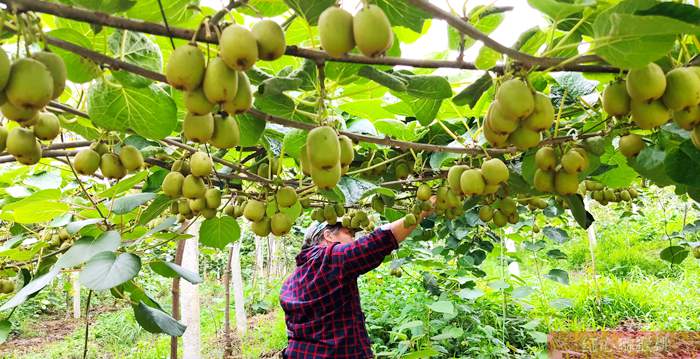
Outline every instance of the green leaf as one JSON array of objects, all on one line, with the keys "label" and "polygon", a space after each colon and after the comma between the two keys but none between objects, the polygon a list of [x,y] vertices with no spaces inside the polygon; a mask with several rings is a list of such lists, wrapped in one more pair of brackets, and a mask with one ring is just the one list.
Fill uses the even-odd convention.
[{"label": "green leaf", "polygon": [[[409,105],[410,112],[406,115],[414,117],[419,121],[421,125],[426,126],[430,124],[434,120],[438,113],[442,104],[442,100],[429,99],[423,98],[417,98],[409,95],[405,95],[397,93],[393,93],[404,102],[398,104]],[[391,111],[391,108],[397,104],[393,104],[386,107],[387,110]]]},{"label": "green leaf", "polygon": [[12,325],[10,321],[6,319],[1,321],[0,322],[0,344],[3,344],[7,339],[10,333]]},{"label": "green leaf", "polygon": [[247,114],[235,115],[239,125],[240,135],[240,146],[243,147],[253,146],[257,145],[260,138],[266,126],[266,122],[262,120]]},{"label": "green leaf", "polygon": [[[469,17],[473,26],[481,32],[488,35],[495,31],[505,18],[505,14],[498,12],[496,13],[490,12],[489,8],[484,9],[484,7],[477,6],[470,12],[472,13]],[[453,26],[447,26],[448,34],[448,45],[451,50],[459,50],[460,34]],[[465,35],[464,40],[464,49],[467,50],[476,43],[476,40]]]},{"label": "green leaf", "polygon": [[154,334],[163,333],[168,335],[178,337],[183,335],[186,328],[186,326],[182,324],[161,310],[148,306],[141,300],[138,305],[133,306],[135,318],[139,325],[149,332]]},{"label": "green leaf", "polygon": [[362,198],[364,193],[365,193],[378,187],[370,182],[362,180],[347,176],[343,176],[339,182],[337,186],[340,190],[344,196],[344,203],[348,205],[352,205],[358,202]]},{"label": "green leaf", "polygon": [[176,223],[177,223],[177,216],[172,215],[166,218],[157,225],[142,235],[139,239],[143,239],[147,238],[156,233],[167,229],[171,227]]},{"label": "green leaf", "polygon": [[[155,72],[160,72],[163,66],[160,48],[147,36],[139,32],[123,30],[118,30],[108,37],[108,46],[113,55],[121,60]],[[138,87],[145,87],[151,84],[153,81],[144,77],[125,71],[113,71],[112,73],[115,78],[124,85]]]},{"label": "green leaf", "polygon": [[407,91],[407,81],[402,78],[403,77],[396,76],[388,72],[382,71],[371,66],[364,66],[356,73],[360,76],[366,78],[390,89],[395,91],[402,92]]},{"label": "green leaf", "polygon": [[479,289],[477,288],[472,289],[468,288],[465,288],[456,293],[461,298],[465,300],[474,300],[484,295],[485,293]]},{"label": "green leaf", "polygon": [[236,220],[229,216],[224,216],[222,217],[216,217],[204,220],[200,226],[199,235],[199,239],[200,243],[206,246],[221,249],[225,248],[227,244],[237,241],[240,237],[241,232],[238,224]]},{"label": "green leaf", "polygon": [[700,187],[700,151],[694,146],[690,140],[686,140],[677,148],[671,150],[667,155],[664,163],[665,171],[671,179],[679,183],[694,187]]},{"label": "green leaf", "polygon": [[283,0],[249,0],[247,4],[251,6],[244,6],[236,10],[242,13],[251,16],[255,16],[272,17],[280,15],[284,13],[289,9]]},{"label": "green leaf", "polygon": [[317,25],[318,19],[321,13],[327,8],[335,4],[335,0],[284,0],[287,5],[300,17],[304,19],[310,25]]},{"label": "green leaf", "polygon": [[418,123],[414,121],[408,123],[408,124],[396,119],[383,119],[381,120],[376,120],[374,123],[375,128],[381,133],[386,135],[386,136],[406,141],[413,141],[417,140],[427,132],[427,129],[418,130],[417,127]]},{"label": "green leaf", "polygon": [[689,250],[684,247],[680,246],[669,246],[660,252],[660,258],[665,261],[669,262],[673,264],[680,264],[686,259],[689,254]]},{"label": "green leaf", "polygon": [[291,157],[297,159],[300,157],[301,147],[305,144],[308,132],[303,130],[297,129],[293,129],[286,133],[283,140],[283,144],[286,154]]},{"label": "green leaf", "polygon": [[492,85],[492,79],[489,73],[485,72],[482,76],[451,99],[456,106],[462,106],[467,105],[472,109],[482,96]]},{"label": "green leaf", "polygon": [[407,93],[415,97],[421,98],[438,100],[448,98],[452,96],[452,89],[447,79],[441,76],[425,75],[408,75],[403,77],[408,80]]},{"label": "green leaf", "polygon": [[563,230],[564,229],[548,226],[547,226],[542,229],[543,234],[549,239],[554,241],[559,244],[562,244],[568,241],[570,238],[567,231]]},{"label": "green leaf", "polygon": [[139,193],[137,194],[127,195],[123,197],[117,199],[113,201],[112,208],[112,212],[119,215],[128,213],[147,202],[155,198],[158,195],[155,193]]},{"label": "green leaf", "polygon": [[664,166],[667,155],[667,151],[664,150],[655,146],[647,146],[634,158],[628,161],[629,165],[642,176],[654,182],[659,186],[665,186],[673,184],[673,182],[666,173]]},{"label": "green leaf", "polygon": [[131,189],[136,185],[142,182],[148,175],[148,171],[141,171],[126,178],[122,179],[113,186],[106,190],[99,193],[97,197],[104,198],[109,198],[117,195],[127,191]]},{"label": "green leaf", "polygon": [[135,0],[59,0],[70,5],[112,14],[113,13],[127,11],[132,7],[138,2]]},{"label": "green leaf", "polygon": [[676,3],[672,2],[662,2],[648,9],[637,11],[635,15],[658,15],[667,17],[693,24],[700,25],[700,8],[689,4]]},{"label": "green leaf", "polygon": [[417,33],[421,33],[423,28],[424,22],[430,18],[431,16],[415,6],[410,5],[409,3],[403,0],[376,0],[373,2],[384,11],[388,18],[392,26],[402,26],[410,29]]},{"label": "green leaf", "polygon": [[430,349],[426,349],[409,353],[400,357],[403,359],[418,359],[429,358],[435,356],[439,356],[440,354],[441,353],[436,350],[431,348]]},{"label": "green leaf", "polygon": [[560,269],[552,269],[544,276],[551,280],[567,285],[569,284],[569,279],[568,272],[565,271]]},{"label": "green leaf", "polygon": [[151,203],[141,214],[137,222],[142,225],[146,224],[163,213],[169,208],[172,201],[167,195],[159,194]]},{"label": "green leaf", "polygon": [[[64,49],[49,45],[49,49],[58,55],[63,59],[66,66],[68,80],[75,83],[86,83],[100,76],[101,70],[98,65],[94,62]],[[47,32],[47,36],[66,41],[85,48],[93,48],[90,40],[79,32],[69,28],[61,28]]]},{"label": "green leaf", "polygon": [[553,259],[566,259],[568,258],[566,254],[560,250],[558,249],[553,249],[546,252],[547,256]]},{"label": "green leaf", "polygon": [[486,46],[482,46],[479,51],[479,53],[475,61],[475,66],[479,69],[486,70],[496,66],[497,62],[501,59],[501,54],[490,48]]},{"label": "green leaf", "polygon": [[578,12],[582,11],[589,5],[581,4],[575,4],[554,0],[528,0],[529,5],[555,20],[562,20],[569,16]]},{"label": "green leaf", "polygon": [[586,229],[594,222],[594,218],[591,213],[586,210],[583,202],[583,198],[579,194],[566,196],[564,198],[569,206],[570,210],[576,221],[582,228]]},{"label": "green leaf", "polygon": [[0,312],[13,308],[23,303],[33,294],[41,290],[53,280],[61,271],[56,267],[52,267],[50,271],[40,276],[35,278],[23,287],[9,300],[0,307]]},{"label": "green leaf", "polygon": [[74,234],[78,233],[81,229],[87,226],[95,224],[100,222],[104,219],[100,218],[88,218],[90,219],[81,220],[68,223],[65,228],[70,234]]},{"label": "green leaf", "polygon": [[450,301],[438,301],[428,305],[428,308],[435,312],[451,315],[455,314],[455,309],[454,304]]},{"label": "green leaf", "polygon": [[[181,24],[187,21],[199,12],[198,8],[189,6],[194,2],[191,0],[170,0],[166,1],[162,1],[163,7],[168,20],[168,24],[172,26],[177,24]],[[162,23],[162,16],[157,1],[148,1],[140,0],[126,13],[127,17],[139,19],[150,22]]]},{"label": "green leaf", "polygon": [[144,137],[151,139],[163,139],[172,133],[177,123],[177,110],[174,100],[160,87],[155,84],[142,88],[125,87],[110,83],[104,80],[100,80],[93,83],[88,90],[88,113],[94,124],[109,130],[125,131],[129,129]]},{"label": "green leaf", "polygon": [[460,338],[464,334],[464,330],[462,328],[449,326],[451,327],[444,328],[441,334],[434,336],[430,338],[431,340],[436,341],[451,339],[455,339]]},{"label": "green leaf", "polygon": [[81,284],[90,289],[95,290],[103,290],[111,288],[121,284],[135,277],[141,269],[141,261],[139,257],[130,253],[123,253],[117,256],[116,252],[106,251],[94,255],[87,263],[84,268],[80,273],[79,280]]},{"label": "green leaf", "polygon": [[15,208],[13,214],[14,220],[19,223],[26,224],[48,222],[54,218],[66,213],[71,207],[66,203],[51,201],[45,202],[37,202]]},{"label": "green leaf", "polygon": [[176,264],[171,262],[161,261],[157,261],[149,263],[150,268],[155,272],[165,277],[170,278],[180,277],[184,279],[193,284],[198,284],[202,282],[202,280],[198,274],[192,271],[182,267]]},{"label": "green leaf", "polygon": [[269,79],[265,80],[258,86],[257,91],[260,95],[268,96],[281,94],[285,91],[298,90],[302,84],[302,80],[298,78],[284,77],[274,77]]},{"label": "green leaf", "polygon": [[120,234],[116,231],[111,230],[103,233],[96,238],[90,237],[82,237],[73,244],[70,249],[59,258],[55,265],[58,268],[68,268],[76,266],[91,259],[94,256],[99,253],[106,252],[113,252],[120,246],[121,242]]}]

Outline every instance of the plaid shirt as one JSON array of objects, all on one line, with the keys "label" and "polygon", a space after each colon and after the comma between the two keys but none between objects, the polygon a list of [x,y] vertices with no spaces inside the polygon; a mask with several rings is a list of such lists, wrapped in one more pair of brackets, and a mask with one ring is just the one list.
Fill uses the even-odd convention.
[{"label": "plaid shirt", "polygon": [[285,352],[285,358],[295,359],[300,358],[373,358],[370,342],[365,326],[365,319],[361,309],[357,280],[358,276],[378,267],[386,255],[399,246],[390,230],[378,228],[368,235],[351,243],[326,246],[315,246],[302,250],[296,258],[297,268],[284,283],[281,290],[280,303],[285,312],[288,337],[288,347]]}]

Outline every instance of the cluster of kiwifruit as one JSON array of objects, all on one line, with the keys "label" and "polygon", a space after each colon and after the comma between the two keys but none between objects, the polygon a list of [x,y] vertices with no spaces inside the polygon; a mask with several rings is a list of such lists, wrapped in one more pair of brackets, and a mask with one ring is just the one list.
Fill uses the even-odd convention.
[{"label": "cluster of kiwifruit", "polygon": [[395,199],[392,197],[380,194],[376,194],[371,197],[370,201],[370,205],[373,210],[379,213],[383,213],[386,207],[393,207],[395,203]]},{"label": "cluster of kiwifruit", "polygon": [[[430,201],[432,194],[432,188],[426,184],[420,184],[416,191],[416,196],[409,211],[404,217],[403,227],[408,228],[417,224],[423,212],[431,210],[433,205]],[[446,187],[444,186],[439,188],[436,197],[436,207],[440,204],[438,209],[440,213],[453,217],[463,214],[462,205],[461,207],[462,202],[458,199],[455,201],[450,194],[452,192]]]},{"label": "cluster of kiwifruit", "polygon": [[633,188],[628,188],[612,189],[607,187],[601,183],[590,180],[586,180],[581,185],[581,192],[589,194],[590,198],[596,201],[602,205],[606,205],[609,203],[613,203],[625,201],[631,201],[639,196],[639,194],[637,190]]},{"label": "cluster of kiwifruit", "polygon": [[9,294],[14,292],[16,288],[15,287],[15,282],[11,280],[5,279],[0,279],[0,294]]},{"label": "cluster of kiwifruit", "polygon": [[55,231],[45,231],[42,235],[42,240],[49,245],[50,248],[60,247],[61,250],[71,245],[71,241],[72,237],[68,231],[64,228],[59,229],[61,230]]},{"label": "cluster of kiwifruit", "polygon": [[171,203],[171,211],[180,215],[182,219],[189,219],[198,214],[207,219],[215,217],[218,208],[221,204],[222,193],[218,188],[208,187],[205,181],[210,175],[214,169],[211,159],[206,153],[199,151],[192,154],[188,161],[185,159],[176,160],[171,167],[171,171],[165,176],[161,186],[164,194],[173,199],[178,199],[178,201]]},{"label": "cluster of kiwifruit", "polygon": [[486,223],[492,222],[497,227],[502,227],[509,223],[514,224],[518,223],[520,217],[517,208],[517,201],[507,196],[498,199],[494,196],[488,196],[486,200],[485,204],[480,207],[478,213],[481,220]]},{"label": "cluster of kiwifruit", "polygon": [[343,174],[347,173],[350,165],[354,159],[353,143],[351,139],[344,135],[339,136],[333,128],[329,126],[320,126],[309,131],[305,145],[301,147],[300,162],[303,173],[311,176],[313,182],[319,189],[330,189],[336,186]]},{"label": "cluster of kiwifruit", "polygon": [[318,24],[321,46],[330,56],[340,57],[357,47],[366,56],[373,57],[385,54],[393,46],[393,34],[390,22],[383,10],[376,5],[371,4],[365,6],[354,16],[345,10],[336,6],[329,7],[320,15]]},{"label": "cluster of kiwifruit", "polygon": [[529,210],[534,211],[540,209],[544,209],[548,207],[548,203],[545,199],[538,197],[526,197],[522,198],[518,198],[517,201],[520,205],[527,206]]},{"label": "cluster of kiwifruit", "polygon": [[[357,231],[361,230],[370,231],[373,226],[372,222],[364,211],[360,210],[351,210],[346,213],[342,217],[341,222],[343,227]],[[324,210],[325,213],[325,207]]]},{"label": "cluster of kiwifruit", "polygon": [[273,158],[265,157],[263,161],[257,165],[256,170],[257,175],[261,177],[271,179],[278,173],[279,168],[279,162],[277,158]]},{"label": "cluster of kiwifruit", "polygon": [[582,147],[574,147],[565,152],[559,157],[556,150],[552,147],[548,146],[543,146],[535,153],[535,161],[537,168],[534,175],[534,186],[538,191],[548,193],[556,193],[562,195],[571,195],[577,192],[579,185],[578,175],[587,169],[589,165],[588,153]]},{"label": "cluster of kiwifruit", "polygon": [[447,179],[450,189],[459,196],[470,196],[496,193],[502,184],[506,183],[509,178],[509,171],[504,162],[497,158],[493,158],[483,162],[480,168],[471,168],[466,165],[457,165],[453,166],[449,169]]},{"label": "cluster of kiwifruit", "polygon": [[82,150],[77,153],[73,160],[73,166],[77,173],[84,175],[92,175],[99,169],[103,176],[110,179],[121,179],[129,172],[138,171],[144,167],[144,158],[140,151],[135,147],[131,145],[124,145],[120,147],[118,154],[111,152],[106,144],[99,142],[95,142],[88,148]]},{"label": "cluster of kiwifruit", "polygon": [[537,146],[541,140],[541,132],[549,128],[554,120],[554,109],[548,96],[539,92],[535,92],[528,86],[527,82],[519,79],[511,79],[502,83],[496,92],[495,99],[491,104],[488,110],[483,127],[484,135],[488,142],[494,147],[503,147],[510,144],[522,151]]},{"label": "cluster of kiwifruit", "polygon": [[332,204],[333,203],[328,203],[322,207],[316,208],[312,211],[311,215],[311,219],[320,222],[326,221],[330,225],[335,225],[339,219],[342,221],[342,217],[346,214],[346,209],[342,204],[338,203]]},{"label": "cluster of kiwifruit", "polygon": [[[269,206],[267,202],[251,198],[233,208],[233,212],[234,216],[238,216],[242,208],[242,215],[251,222],[251,229],[257,236],[266,236],[271,233],[277,236],[281,236],[288,233],[291,229],[294,223],[290,216],[282,210],[294,206],[299,200],[295,190],[291,187],[287,186],[283,186],[276,190],[274,204],[275,202],[274,212],[270,215],[268,211]],[[232,211],[228,209],[227,213]]]},{"label": "cluster of kiwifruit", "polygon": [[28,57],[20,58],[12,62],[4,50],[0,49],[0,110],[7,119],[15,121],[21,125],[8,132],[5,127],[0,127],[0,151],[7,150],[19,163],[30,165],[37,163],[41,158],[42,152],[39,140],[52,141],[60,132],[60,125],[58,117],[51,113],[42,111],[50,101],[60,96],[65,88],[66,74],[65,64],[59,56],[46,50],[35,53]]},{"label": "cluster of kiwifruit", "polygon": [[602,104],[605,111],[612,116],[621,117],[631,114],[631,119],[640,129],[651,129],[659,127],[672,119],[680,128],[690,131],[692,142],[700,149],[700,67],[681,67],[673,69],[665,74],[659,65],[651,63],[643,67],[630,70],[627,75],[626,80],[618,79],[606,87],[603,93]]}]

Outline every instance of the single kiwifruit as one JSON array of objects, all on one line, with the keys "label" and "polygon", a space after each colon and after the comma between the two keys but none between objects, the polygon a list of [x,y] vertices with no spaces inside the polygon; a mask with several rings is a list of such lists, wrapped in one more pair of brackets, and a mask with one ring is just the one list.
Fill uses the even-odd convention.
[{"label": "single kiwifruit", "polygon": [[286,49],[286,42],[283,29],[275,22],[268,19],[264,19],[254,24],[251,29],[251,32],[257,43],[258,54],[260,59],[268,61],[276,60],[282,56]]},{"label": "single kiwifruit", "polygon": [[217,209],[221,204],[222,193],[221,192],[218,188],[209,188],[205,191],[204,198],[206,202],[206,207],[210,209]]},{"label": "single kiwifruit", "polygon": [[265,204],[263,202],[252,199],[246,202],[246,204],[243,212],[243,216],[247,219],[252,222],[257,222],[261,220],[265,216],[266,208]]},{"label": "single kiwifruit", "polygon": [[67,71],[65,63],[61,57],[51,52],[45,51],[41,51],[32,55],[32,58],[44,64],[50,73],[53,81],[53,86],[52,99],[56,99],[64,92],[67,75]]},{"label": "single kiwifruit", "polygon": [[420,184],[418,188],[416,194],[417,199],[418,199],[422,201],[428,201],[432,195],[432,190],[430,186],[426,184]]},{"label": "single kiwifruit", "polygon": [[534,109],[532,113],[522,121],[522,125],[527,128],[534,131],[543,131],[551,127],[554,121],[555,112],[549,97],[537,91],[534,96]]},{"label": "single kiwifruit", "polygon": [[217,210],[215,209],[209,208],[205,208],[200,211],[200,215],[205,219],[210,219],[216,217]]},{"label": "single kiwifruit", "polygon": [[530,115],[534,110],[535,100],[532,92],[525,81],[518,79],[511,79],[502,83],[496,92],[496,99],[499,103],[503,112],[513,118],[524,118]]},{"label": "single kiwifruit", "polygon": [[628,134],[620,137],[619,141],[619,145],[618,149],[624,156],[629,158],[635,157],[644,149],[645,145],[642,139],[642,137],[636,134]]},{"label": "single kiwifruit", "polygon": [[243,113],[250,109],[252,105],[253,99],[249,80],[247,76],[244,72],[239,72],[238,75],[236,94],[232,100],[224,102],[222,106],[226,112],[232,115]]},{"label": "single kiwifruit", "polygon": [[165,177],[162,183],[161,187],[163,191],[168,197],[175,198],[179,198],[182,194],[183,185],[185,178],[180,172],[170,171]]},{"label": "single kiwifruit", "polygon": [[485,180],[487,184],[495,185],[503,183],[507,181],[509,177],[509,171],[506,165],[499,158],[494,158],[483,162],[481,168],[481,173]]},{"label": "single kiwifruit", "polygon": [[571,174],[565,171],[557,171],[554,177],[554,187],[556,192],[561,195],[571,195],[576,193],[578,189],[579,184],[578,179],[576,174]]},{"label": "single kiwifruit", "polygon": [[59,120],[57,116],[52,113],[48,112],[40,112],[35,116],[35,121],[33,127],[34,135],[41,140],[48,141],[52,140],[57,137],[61,129]]},{"label": "single kiwifruit", "polygon": [[16,157],[23,157],[24,155],[32,152],[37,142],[33,132],[31,129],[20,127],[15,127],[8,133],[6,142],[7,152]]},{"label": "single kiwifruit", "polygon": [[696,126],[700,125],[700,106],[691,106],[690,108],[683,110],[678,111],[674,111],[672,115],[673,121],[680,127],[686,130],[690,131]]},{"label": "single kiwifruit", "polygon": [[296,192],[292,187],[288,186],[283,186],[276,192],[275,196],[278,206],[285,208],[294,205],[297,201],[297,196]]},{"label": "single kiwifruit", "polygon": [[630,110],[630,102],[631,100],[627,90],[625,81],[621,80],[621,81],[612,82],[604,89],[602,97],[602,105],[605,112],[606,112],[611,116],[615,116],[620,117],[629,114]]},{"label": "single kiwifruit", "polygon": [[696,106],[700,103],[700,79],[690,68],[681,67],[669,71],[666,75],[666,88],[662,98],[666,107],[673,111],[678,111],[687,109],[691,107]]},{"label": "single kiwifruit", "polygon": [[340,145],[337,134],[333,128],[328,126],[321,126],[313,129],[309,132],[306,143],[308,156],[311,163],[314,167],[321,169],[329,170],[336,167],[340,170],[339,164],[340,156]]},{"label": "single kiwifruit", "polygon": [[121,162],[124,166],[127,171],[133,171],[140,170],[144,165],[144,160],[143,156],[139,150],[135,147],[130,145],[125,145],[120,149],[119,157]]},{"label": "single kiwifruit", "polygon": [[207,208],[206,203],[206,201],[204,197],[197,197],[199,198],[188,199],[188,204],[190,208],[193,212],[198,213],[204,209]]},{"label": "single kiwifruit", "polygon": [[491,220],[492,219],[494,214],[492,208],[488,206],[481,206],[479,209],[479,217],[483,222],[487,222]]},{"label": "single kiwifruit", "polygon": [[567,172],[571,174],[577,174],[581,172],[585,169],[585,161],[583,157],[576,151],[572,150],[568,151],[562,156],[561,161],[562,168]]},{"label": "single kiwifruit", "polygon": [[7,54],[4,49],[0,48],[0,90],[4,89],[8,81],[10,74],[11,62]]},{"label": "single kiwifruit", "polygon": [[5,117],[10,120],[18,122],[24,126],[27,123],[31,124],[38,112],[38,110],[33,108],[26,108],[18,107],[11,103],[12,102],[6,101],[1,107],[0,105],[0,110]]},{"label": "single kiwifruit", "polygon": [[552,147],[548,146],[543,146],[536,152],[535,157],[536,166],[544,171],[551,171],[556,167],[557,163],[556,153]]},{"label": "single kiwifruit", "polygon": [[166,66],[165,73],[167,81],[170,85],[180,90],[192,91],[199,87],[203,80],[205,71],[205,57],[201,50],[194,44],[187,44],[177,48],[171,53]]},{"label": "single kiwifruit", "polygon": [[100,169],[103,176],[110,179],[120,179],[124,177],[127,173],[125,168],[116,154],[110,153],[106,153],[101,156],[100,165]]},{"label": "single kiwifruit", "polygon": [[550,171],[546,171],[539,168],[535,172],[533,182],[534,188],[541,192],[549,193],[554,192],[555,188],[554,179],[554,172]]},{"label": "single kiwifruit", "polygon": [[220,56],[229,68],[238,71],[246,71],[250,69],[258,59],[258,45],[255,37],[253,33],[244,27],[236,24],[227,27],[221,32],[219,43]]},{"label": "single kiwifruit", "polygon": [[647,65],[640,68],[631,69],[628,73],[626,81],[626,89],[632,100],[641,101],[648,101],[658,99],[662,97],[665,91],[667,82],[663,71],[659,66],[654,63],[650,63]]},{"label": "single kiwifruit", "polygon": [[391,46],[393,42],[393,34],[389,20],[383,10],[376,5],[372,4],[361,9],[353,18],[353,34],[355,42],[358,48],[365,56],[372,57],[378,56],[384,54]]},{"label": "single kiwifruit", "polygon": [[99,153],[92,149],[88,148],[82,150],[78,152],[74,158],[73,166],[76,171],[77,172],[82,175],[90,175],[94,174],[99,167],[101,159]]},{"label": "single kiwifruit", "polygon": [[11,67],[10,76],[5,91],[8,101],[19,108],[26,109],[40,109],[44,107],[51,101],[53,94],[53,79],[50,72],[44,64],[36,60],[29,58],[19,58]]},{"label": "single kiwifruit", "polygon": [[207,114],[213,111],[215,107],[215,104],[210,102],[204,94],[201,86],[193,90],[185,92],[183,98],[184,103],[186,108],[188,112],[198,116],[202,116]]},{"label": "single kiwifruit", "polygon": [[201,143],[206,143],[212,137],[214,130],[214,119],[212,114],[208,113],[202,116],[198,116],[190,113],[187,113],[184,118],[182,126],[185,138],[194,142]]},{"label": "single kiwifruit", "polygon": [[213,164],[211,159],[208,154],[200,151],[193,153],[190,159],[190,170],[192,175],[199,177],[206,177],[210,175],[213,168]]},{"label": "single kiwifruit", "polygon": [[486,184],[483,177],[480,169],[468,169],[463,172],[460,178],[461,188],[463,194],[468,195],[479,195],[483,193]]},{"label": "single kiwifruit", "polygon": [[500,210],[499,210],[494,211],[494,212],[492,220],[494,225],[498,227],[502,227],[505,226],[508,222],[508,217]]},{"label": "single kiwifruit", "polygon": [[185,198],[192,199],[202,197],[205,195],[206,187],[204,181],[199,177],[198,177],[191,174],[186,176],[183,182],[182,187],[182,194]]},{"label": "single kiwifruit", "polygon": [[397,179],[405,179],[409,176],[410,172],[409,166],[407,162],[403,161],[398,161],[394,167],[394,172]]},{"label": "single kiwifruit", "polygon": [[486,119],[482,127],[484,136],[491,146],[498,148],[501,148],[506,146],[508,142],[508,134],[501,134],[492,129],[491,125],[492,119],[487,115]]},{"label": "single kiwifruit", "polygon": [[293,224],[291,218],[285,213],[280,212],[275,214],[271,218],[271,231],[274,235],[279,236],[286,234],[290,231]]},{"label": "single kiwifruit", "polygon": [[216,57],[210,60],[205,72],[204,79],[202,85],[203,93],[209,102],[217,104],[222,104],[235,98],[238,87],[238,76],[236,71],[228,67],[221,57]]},{"label": "single kiwifruit", "polygon": [[232,116],[223,117],[216,115],[213,120],[214,122],[214,128],[212,137],[209,139],[209,143],[214,146],[221,149],[226,149],[233,148],[239,144],[240,140],[240,133],[238,124],[235,118]]},{"label": "single kiwifruit", "polygon": [[353,18],[351,14],[345,10],[336,6],[331,6],[322,12],[318,21],[318,29],[322,48],[330,55],[334,57],[340,57],[352,50],[355,46],[355,41],[353,31]]},{"label": "single kiwifruit", "polygon": [[650,102],[646,101],[639,101],[633,98],[631,105],[632,120],[642,129],[650,129],[658,127],[668,122],[671,118],[671,112],[664,104],[661,100],[654,100]]},{"label": "single kiwifruit", "polygon": [[[455,165],[450,167],[448,171],[447,178],[447,182],[450,188],[456,193],[462,195],[461,182],[461,176],[463,172],[469,169],[469,166],[463,165]],[[428,199],[423,199],[426,200]]]},{"label": "single kiwifruit", "polygon": [[541,133],[536,131],[531,130],[525,127],[519,127],[517,130],[510,134],[508,138],[509,142],[515,146],[519,150],[523,151],[536,146],[540,143],[541,139]]},{"label": "single kiwifruit", "polygon": [[267,237],[271,232],[271,221],[269,217],[265,217],[260,220],[251,222],[250,227],[253,233],[261,237]]},{"label": "single kiwifruit", "polygon": [[339,163],[336,163],[335,166],[328,169],[319,168],[312,165],[311,170],[311,177],[313,182],[318,188],[323,189],[333,189],[340,180],[341,174],[341,167]]},{"label": "single kiwifruit", "polygon": [[350,138],[345,135],[339,135],[338,139],[340,147],[340,161],[341,165],[349,165],[353,162],[354,158],[353,142]]},{"label": "single kiwifruit", "polygon": [[519,119],[505,113],[499,101],[493,101],[490,106],[488,111],[488,115],[489,127],[495,132],[499,134],[506,135],[511,133],[515,131],[518,127],[519,123]]}]

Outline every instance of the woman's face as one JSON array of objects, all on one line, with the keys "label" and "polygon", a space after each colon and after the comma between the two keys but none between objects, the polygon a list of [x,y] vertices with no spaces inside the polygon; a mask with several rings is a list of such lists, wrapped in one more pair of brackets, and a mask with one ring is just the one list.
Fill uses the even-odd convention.
[{"label": "woman's face", "polygon": [[351,231],[346,228],[341,228],[336,231],[324,230],[324,240],[330,244],[333,243],[339,243],[344,244],[353,242],[355,239]]}]

